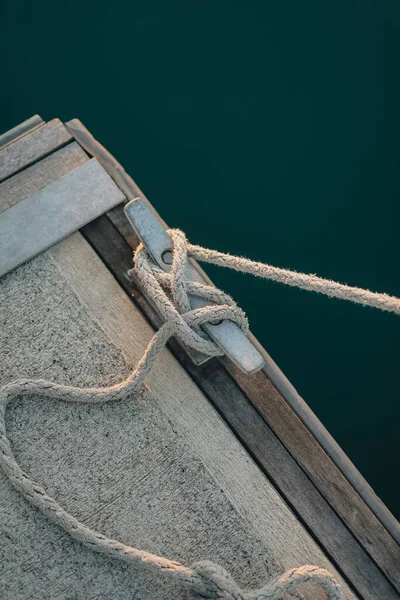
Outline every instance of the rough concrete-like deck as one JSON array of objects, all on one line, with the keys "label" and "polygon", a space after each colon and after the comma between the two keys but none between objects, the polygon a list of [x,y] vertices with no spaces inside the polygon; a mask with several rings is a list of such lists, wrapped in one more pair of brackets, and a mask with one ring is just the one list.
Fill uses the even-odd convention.
[{"label": "rough concrete-like deck", "polygon": [[[91,527],[127,543],[187,564],[203,558],[218,561],[230,570],[243,586],[254,587],[292,567],[311,562],[335,571],[331,564],[173,356],[165,350],[149,378],[150,390],[122,402],[102,406],[74,405],[35,397],[14,401],[8,410],[8,429],[16,457],[24,469],[67,509]],[[81,235],[76,234],[0,279],[0,337],[1,363],[0,384],[26,375],[83,385],[106,385],[122,379],[142,353],[152,331]],[[2,600],[142,599],[146,600],[189,597],[184,589],[171,583],[168,577],[122,565],[85,549],[28,504],[0,472],[0,587]],[[344,599],[356,597],[344,583]],[[319,594],[305,590],[305,598],[323,598]]]}]

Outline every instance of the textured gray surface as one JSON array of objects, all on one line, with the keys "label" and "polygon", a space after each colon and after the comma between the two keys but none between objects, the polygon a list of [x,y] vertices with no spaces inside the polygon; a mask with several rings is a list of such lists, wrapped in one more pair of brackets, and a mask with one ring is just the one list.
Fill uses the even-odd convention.
[{"label": "textured gray surface", "polygon": [[[126,402],[101,406],[72,405],[30,397],[13,403],[8,413],[7,423],[16,458],[30,475],[40,481],[61,504],[87,524],[123,541],[189,564],[205,557],[219,561],[231,570],[241,583],[252,587],[279,573],[281,568],[249,524],[242,518],[183,438],[177,433],[146,392]],[[26,375],[42,377],[85,385],[96,384],[106,385],[123,377],[129,371],[120,353],[108,340],[45,254],[15,270],[0,281],[0,313],[1,383]],[[24,501],[0,472],[0,587],[3,600],[112,598],[119,599],[186,598],[186,592],[165,577],[110,561],[81,547]]]}]

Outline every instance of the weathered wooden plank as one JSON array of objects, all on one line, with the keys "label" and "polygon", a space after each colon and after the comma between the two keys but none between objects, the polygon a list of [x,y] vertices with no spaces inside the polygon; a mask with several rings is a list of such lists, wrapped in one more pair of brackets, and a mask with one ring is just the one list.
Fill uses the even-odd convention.
[{"label": "weathered wooden plank", "polygon": [[[263,370],[267,377],[285,400],[289,407],[300,419],[329,457],[369,508],[375,516],[383,525],[396,542],[400,545],[400,525],[391,513],[375,493],[344,452],[288,380],[273,360],[251,333],[250,339],[263,355],[266,365]],[[95,156],[123,190],[126,198],[131,199],[139,196],[148,201],[142,191],[116,160],[90,133],[78,119],[74,119],[66,124],[74,137],[85,149],[90,155]],[[133,236],[131,227],[119,210],[108,213],[109,217],[131,246],[135,248],[135,240]],[[152,207],[165,227],[167,225]],[[198,266],[199,271],[207,278],[203,270]],[[319,468],[324,469],[324,459]]]},{"label": "weathered wooden plank", "polygon": [[8,145],[3,148],[0,152],[0,182],[40,159],[69,142],[72,138],[70,133],[58,119],[54,119]]},{"label": "weathered wooden plank", "polygon": [[26,198],[0,214],[0,276],[31,258],[125,199],[122,193],[95,158],[87,162],[47,186],[38,192]]},{"label": "weathered wooden plank", "polygon": [[15,127],[8,131],[0,135],[0,150],[6,145],[25,135],[29,132],[45,123],[39,115],[34,115],[34,116],[21,123]]},{"label": "weathered wooden plank", "polygon": [[223,360],[224,365],[261,415],[267,422],[308,476],[362,545],[400,592],[400,547],[379,521],[375,518],[371,510],[354,490],[348,481],[329,458],[319,444],[315,444],[314,438],[293,411],[289,411],[283,398],[268,379],[259,374],[251,378],[243,374],[229,361]]},{"label": "weathered wooden plank", "polygon": [[[382,593],[392,595],[391,587],[368,554],[360,545],[329,504],[323,497],[279,438],[275,434],[219,360],[214,359],[196,368],[176,340],[171,340],[169,347],[200,388],[204,392],[276,487],[314,536],[323,549],[332,559],[346,577],[364,598],[376,598]],[[82,232],[120,284],[134,300],[154,327],[160,327],[160,318],[128,273],[132,263],[132,249],[105,215],[83,227]],[[272,390],[263,390],[263,399],[267,404],[270,397],[279,393],[269,384]],[[120,211],[112,209],[114,217]],[[299,422],[298,426],[306,430],[303,424]],[[135,236],[131,241],[135,245]]]},{"label": "weathered wooden plank", "polygon": [[6,180],[0,184],[0,213],[5,210],[16,204],[25,198],[37,192],[49,184],[58,179],[90,159],[80,146],[75,141],[50,155]]},{"label": "weathered wooden plank", "polygon": [[259,343],[250,332],[249,337],[259,350],[266,362],[263,371],[294,412],[305,425],[315,439],[362,499],[396,542],[400,545],[400,524],[387,507],[377,495],[333,437],[315,415],[309,406],[282,372],[271,357]]}]

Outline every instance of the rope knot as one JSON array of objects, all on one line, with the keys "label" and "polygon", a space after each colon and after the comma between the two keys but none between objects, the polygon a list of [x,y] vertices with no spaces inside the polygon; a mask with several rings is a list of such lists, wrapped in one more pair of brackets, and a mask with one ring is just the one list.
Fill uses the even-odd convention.
[{"label": "rope knot", "polygon": [[193,570],[201,577],[203,585],[201,590],[198,590],[200,594],[207,598],[214,600],[245,600],[245,599],[239,587],[229,573],[221,566],[210,561],[201,561],[193,564]]},{"label": "rope knot", "polygon": [[233,321],[247,334],[249,327],[247,319],[243,310],[239,308],[231,297],[216,287],[188,279],[187,266],[187,258],[191,256],[188,250],[188,243],[185,235],[181,230],[171,229],[168,232],[173,242],[172,255],[172,262],[168,273],[158,266],[141,243],[137,249],[134,256],[136,276],[148,296],[154,303],[165,321],[169,323],[175,335],[188,346],[208,356],[216,356],[224,354],[214,341],[199,327],[206,323],[214,323],[226,319]]},{"label": "rope knot", "polygon": [[311,565],[307,565],[297,568],[288,571],[276,579],[269,582],[264,586],[257,590],[244,592],[224,568],[210,561],[196,562],[193,568],[194,573],[200,577],[200,582],[192,583],[192,589],[202,596],[210,600],[282,600],[287,592],[295,592],[299,584],[312,583],[322,588],[326,595],[327,600],[340,600],[341,596],[340,586],[333,576],[327,570]]}]

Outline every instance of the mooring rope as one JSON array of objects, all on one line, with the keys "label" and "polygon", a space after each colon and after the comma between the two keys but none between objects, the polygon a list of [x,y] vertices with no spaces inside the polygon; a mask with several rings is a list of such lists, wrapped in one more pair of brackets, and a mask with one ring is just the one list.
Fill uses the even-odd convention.
[{"label": "mooring rope", "polygon": [[[189,244],[181,230],[168,230],[173,242],[173,256],[171,270],[168,274],[155,264],[143,246],[139,246],[135,254],[135,273],[145,292],[150,295],[166,322],[152,338],[141,360],[125,381],[106,388],[83,388],[59,384],[41,379],[21,379],[0,387],[0,462],[12,485],[31,503],[74,538],[93,550],[130,563],[141,563],[170,574],[199,595],[209,599],[240,600],[280,600],[285,592],[296,589],[300,583],[311,582],[325,589],[327,600],[339,600],[341,596],[339,584],[329,572],[319,567],[307,565],[293,569],[256,591],[243,592],[224,568],[209,561],[199,562],[190,567],[121,543],[92,530],[68,513],[20,468],[13,454],[6,430],[5,419],[6,407],[13,398],[33,394],[70,402],[101,403],[124,399],[132,393],[140,390],[159,353],[164,347],[171,336],[176,336],[187,345],[210,356],[222,355],[221,349],[200,329],[201,324],[227,319],[234,321],[247,334],[248,324],[245,315],[230,296],[212,286],[187,281],[185,274],[186,256],[280,282],[400,314],[400,300],[393,297],[343,285],[314,276],[281,269]],[[212,304],[202,308],[191,310],[189,295],[199,296]]]},{"label": "mooring rope", "polygon": [[200,261],[230,268],[234,270],[302,289],[308,291],[313,291],[331,297],[350,301],[359,304],[398,314],[400,314],[400,299],[383,293],[372,292],[368,290],[343,284],[319,277],[313,274],[307,274],[277,267],[224,253],[194,245],[188,244],[188,251],[190,256]]}]

